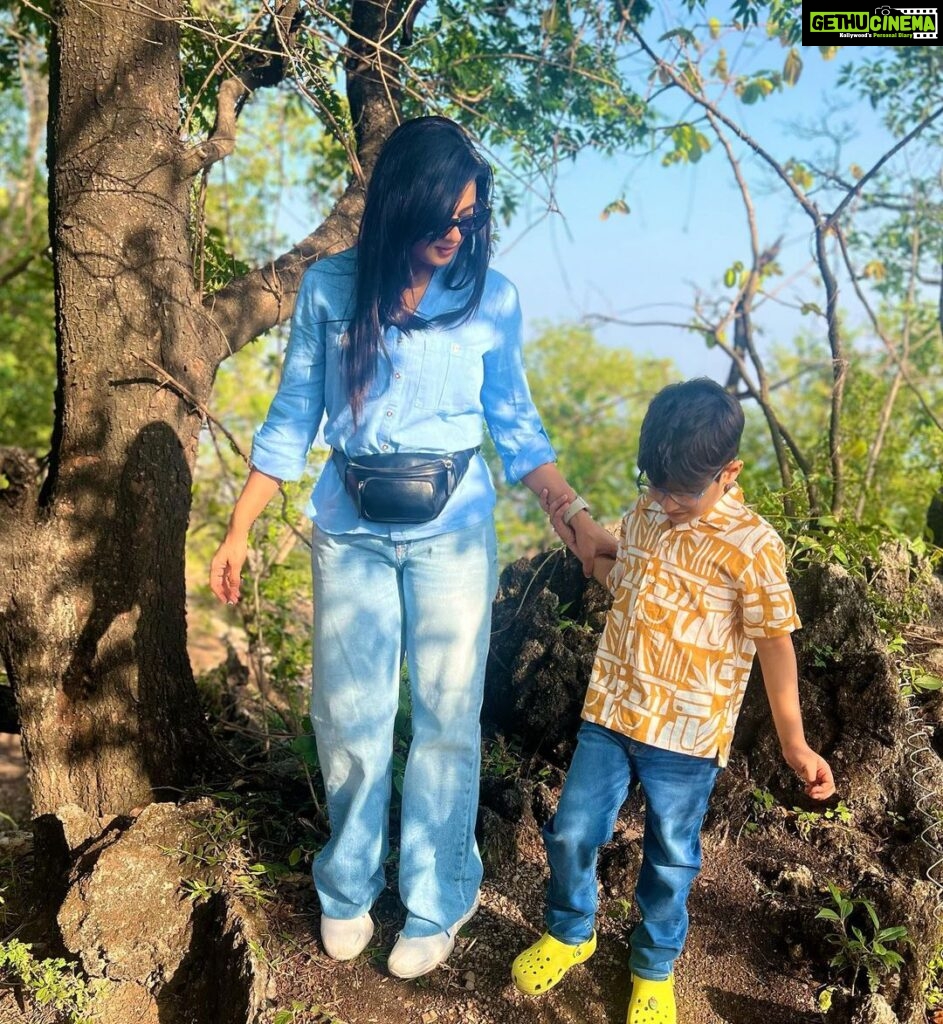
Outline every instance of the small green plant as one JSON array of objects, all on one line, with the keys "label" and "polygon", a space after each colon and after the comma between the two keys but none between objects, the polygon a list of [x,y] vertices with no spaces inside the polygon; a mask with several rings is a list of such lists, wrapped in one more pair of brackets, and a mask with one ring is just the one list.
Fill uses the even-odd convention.
[{"label": "small green plant", "polygon": [[512,741],[507,741],[502,735],[498,735],[492,740],[485,737],[482,741],[482,775],[490,778],[505,779],[520,774],[523,764],[523,759],[519,746]]},{"label": "small green plant", "polygon": [[943,688],[943,679],[923,671],[914,665],[905,665],[901,671],[901,693],[905,696],[921,696],[928,693],[937,691]]},{"label": "small green plant", "polygon": [[793,808],[796,828],[802,838],[807,840],[814,829],[826,829],[835,825],[847,825],[851,823],[853,814],[844,801],[839,801],[837,805],[822,812],[810,811],[805,811],[797,807]]},{"label": "small green plant", "polygon": [[76,966],[61,958],[37,959],[33,954],[31,945],[12,939],[6,942],[0,942],[0,980],[20,986],[32,1001],[66,1016],[70,1024],[91,1024],[93,1017],[91,1008],[95,990],[102,982],[91,985],[79,974]]},{"label": "small green plant", "polygon": [[924,986],[925,1005],[932,1010],[943,1006],[943,946],[938,946],[929,960],[927,964],[926,978]]},{"label": "small green plant", "polygon": [[826,643],[821,645],[814,645],[809,649],[812,656],[812,662],[814,667],[825,668],[839,660],[836,649]]},{"label": "small green plant", "polygon": [[615,899],[609,909],[608,916],[617,920],[626,921],[630,919],[634,904],[632,899],[621,897]]},{"label": "small green plant", "polygon": [[927,1008],[933,1010],[943,1007],[943,946],[938,946],[928,961],[924,985],[924,1000]]},{"label": "small green plant", "polygon": [[776,798],[770,791],[764,788],[754,787],[751,791],[748,818],[743,827],[748,832],[755,832],[759,830],[760,826],[771,818],[777,806]]},{"label": "small green plant", "polygon": [[193,821],[194,833],[181,849],[164,851],[179,857],[183,865],[191,869],[191,876],[183,881],[182,888],[187,898],[195,903],[203,903],[224,889],[229,889],[242,898],[257,905],[267,904],[273,896],[273,882],[289,870],[285,864],[252,861],[245,848],[248,843],[251,824],[250,817],[237,807],[231,809],[219,808]]},{"label": "small green plant", "polygon": [[556,625],[556,629],[561,632],[574,628],[580,628],[580,623],[568,615],[569,610],[572,606],[572,602],[566,602],[559,605],[558,612],[558,620]]},{"label": "small green plant", "polygon": [[[853,992],[859,975],[864,972],[870,992],[876,991],[882,975],[899,972],[904,957],[889,946],[912,942],[905,926],[882,927],[873,904],[868,899],[848,897],[837,885],[829,882],[828,887],[832,905],[821,908],[815,918],[831,922],[836,927],[825,939],[838,948],[829,965],[838,971],[850,974],[850,986]],[[852,919],[853,915],[863,923],[869,934]]]}]

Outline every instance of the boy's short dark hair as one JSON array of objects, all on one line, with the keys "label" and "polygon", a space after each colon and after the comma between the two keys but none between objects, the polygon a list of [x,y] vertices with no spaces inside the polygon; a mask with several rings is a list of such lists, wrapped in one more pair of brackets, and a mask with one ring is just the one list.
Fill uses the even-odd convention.
[{"label": "boy's short dark hair", "polygon": [[698,378],[666,386],[654,397],[645,415],[640,432],[638,467],[651,483],[657,486],[672,485],[689,487],[693,490],[703,485],[737,455],[744,424],[744,415],[739,401],[716,382],[708,378]]}]

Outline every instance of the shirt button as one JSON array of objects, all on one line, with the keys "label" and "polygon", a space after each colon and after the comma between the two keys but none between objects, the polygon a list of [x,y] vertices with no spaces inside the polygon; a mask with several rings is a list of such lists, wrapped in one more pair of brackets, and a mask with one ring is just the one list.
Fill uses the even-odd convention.
[{"label": "shirt button", "polygon": [[389,450],[389,445],[385,444],[384,444],[382,445],[381,446],[381,450],[385,451]]},{"label": "shirt button", "polygon": [[395,379],[401,379],[401,374],[400,372],[396,372],[394,375]]},{"label": "shirt button", "polygon": [[393,412],[392,410],[388,410],[386,413],[387,418],[388,417],[392,417],[393,416]]}]

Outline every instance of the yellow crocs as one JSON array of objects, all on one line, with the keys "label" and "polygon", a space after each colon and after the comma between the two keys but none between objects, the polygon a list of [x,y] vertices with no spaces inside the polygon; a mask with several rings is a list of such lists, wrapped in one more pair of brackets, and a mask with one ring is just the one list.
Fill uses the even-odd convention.
[{"label": "yellow crocs", "polygon": [[567,944],[554,939],[549,933],[544,933],[537,942],[518,955],[512,965],[512,978],[516,987],[525,994],[531,996],[542,994],[556,985],[571,967],[588,959],[596,950],[596,936],[595,931],[588,941],[575,945]]},{"label": "yellow crocs", "polygon": [[633,983],[626,1024],[677,1024],[673,977],[657,981],[643,979],[633,974],[632,979]]}]

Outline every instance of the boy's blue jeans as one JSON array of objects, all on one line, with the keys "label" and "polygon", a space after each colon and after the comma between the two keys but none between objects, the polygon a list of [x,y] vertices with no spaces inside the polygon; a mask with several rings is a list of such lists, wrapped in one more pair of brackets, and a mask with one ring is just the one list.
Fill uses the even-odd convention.
[{"label": "boy's blue jeans", "polygon": [[684,944],[688,929],[687,896],[701,865],[700,831],[719,768],[714,760],[681,754],[656,748],[595,724],[584,721],[556,813],[543,830],[551,872],[546,920],[549,933],[563,943],[578,944],[591,937],[597,904],[596,860],[598,848],[612,837],[617,815],[631,788],[638,782],[644,793],[646,806],[643,857],[636,885],[636,900],[642,920],[631,936],[630,969],[639,977],[652,980],[667,979]]},{"label": "boy's blue jeans", "polygon": [[327,798],[332,837],[315,858],[313,874],[323,913],[331,917],[351,920],[369,909],[385,885],[394,736],[402,659],[408,664],[412,705],[412,739],[403,781],[398,889],[407,912],[403,935],[422,938],[447,929],[468,911],[480,885],[482,866],[474,835],[479,789],[480,753],[479,717],[497,575],[496,536],[491,518],[471,527],[420,540],[397,543],[382,537],[361,534],[331,535],[315,529],[312,554],[314,585],[314,657],[311,714]]}]

